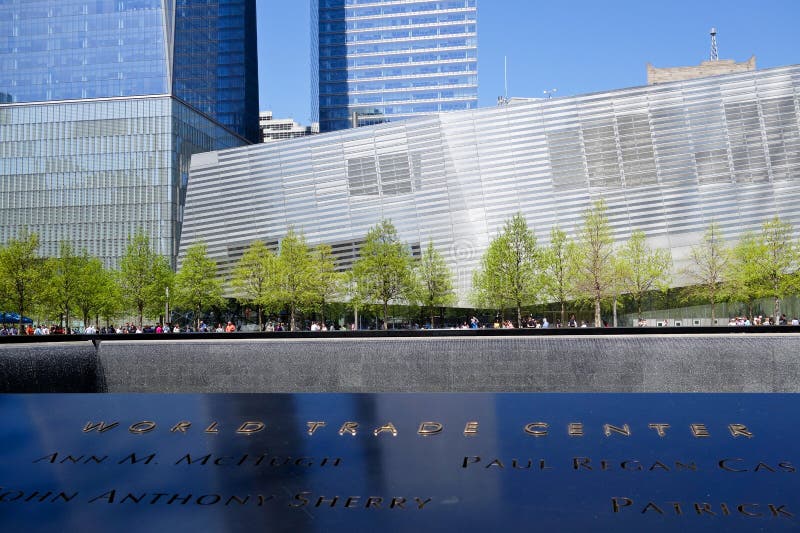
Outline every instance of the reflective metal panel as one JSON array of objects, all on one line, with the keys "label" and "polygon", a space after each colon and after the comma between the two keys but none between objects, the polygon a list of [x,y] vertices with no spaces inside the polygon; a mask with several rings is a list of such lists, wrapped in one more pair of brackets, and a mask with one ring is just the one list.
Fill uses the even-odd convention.
[{"label": "reflective metal panel", "polygon": [[[356,243],[362,241],[368,228],[383,218],[392,218],[401,239],[412,246],[432,240],[456,274],[460,303],[468,306],[472,275],[489,243],[508,218],[521,211],[533,228],[540,244],[548,244],[551,229],[557,225],[573,237],[587,207],[604,197],[616,241],[622,242],[636,229],[645,231],[653,247],[672,249],[677,283],[689,252],[712,221],[718,224],[729,243],[776,215],[800,229],[800,211],[794,208],[800,188],[800,137],[797,90],[800,67],[792,66],[593,94],[536,101],[470,111],[448,113],[220,153],[213,164],[204,159],[193,167],[188,193],[182,248],[202,238],[226,277],[250,241],[279,242],[290,224],[305,232],[310,243]],[[337,263],[343,269],[352,264],[352,254]]]}]

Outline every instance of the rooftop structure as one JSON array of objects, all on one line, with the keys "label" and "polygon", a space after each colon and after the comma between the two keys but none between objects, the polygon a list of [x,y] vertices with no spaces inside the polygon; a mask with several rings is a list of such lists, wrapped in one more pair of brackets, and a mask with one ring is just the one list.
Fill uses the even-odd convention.
[{"label": "rooftop structure", "polygon": [[259,115],[259,123],[262,135],[262,142],[268,142],[302,137],[319,133],[319,124],[315,123],[310,126],[302,126],[290,118],[282,119],[277,119],[273,117],[272,111],[262,111]]},{"label": "rooftop structure", "polygon": [[715,60],[703,61],[700,65],[694,66],[657,68],[648,63],[647,68],[647,83],[650,85],[695,79],[713,76],[742,72],[752,71],[756,70],[756,57],[752,56],[748,61],[742,62],[737,62],[733,60]]}]

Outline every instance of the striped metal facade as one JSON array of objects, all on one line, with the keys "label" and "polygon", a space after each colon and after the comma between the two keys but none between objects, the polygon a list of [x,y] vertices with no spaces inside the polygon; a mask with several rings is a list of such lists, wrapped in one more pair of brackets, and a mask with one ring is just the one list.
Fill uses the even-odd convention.
[{"label": "striped metal facade", "polygon": [[456,274],[460,302],[468,303],[472,274],[488,244],[508,218],[519,210],[533,227],[541,244],[547,244],[551,228],[557,225],[574,236],[584,212],[596,198],[605,198],[616,240],[624,241],[634,229],[644,230],[652,246],[671,249],[678,270],[711,221],[717,222],[730,242],[748,231],[757,231],[764,220],[777,216],[800,228],[800,65],[652,86],[451,113],[279,142],[193,156],[180,251],[202,239],[226,276],[251,241],[259,239],[276,246],[290,225],[303,231],[310,243],[331,243],[341,268],[349,267],[368,229],[383,217],[391,219],[403,240],[417,250],[431,239]]}]

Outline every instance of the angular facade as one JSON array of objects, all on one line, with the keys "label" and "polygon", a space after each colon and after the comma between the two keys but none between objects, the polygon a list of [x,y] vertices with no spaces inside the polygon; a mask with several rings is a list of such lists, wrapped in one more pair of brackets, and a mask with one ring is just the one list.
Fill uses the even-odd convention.
[{"label": "angular facade", "polygon": [[604,198],[616,240],[625,240],[634,229],[644,230],[653,247],[671,249],[678,273],[692,245],[697,244],[711,221],[718,223],[727,239],[733,241],[748,231],[757,231],[764,220],[777,216],[800,228],[800,65],[572,97],[547,99],[506,106],[453,113],[199,155],[193,157],[181,249],[202,238],[212,256],[228,273],[248,245],[257,238],[276,246],[290,225],[304,232],[310,243],[330,243],[341,269],[349,268],[369,228],[384,217],[396,224],[399,235],[416,252],[431,239],[455,273],[461,303],[468,304],[472,275],[489,243],[507,219],[521,211],[543,245],[556,225],[574,237],[584,212],[597,198]]},{"label": "angular facade", "polygon": [[354,0],[312,0],[312,113],[322,132],[327,132],[390,121],[444,111],[473,109],[477,107],[477,0],[372,0],[365,2]]},{"label": "angular facade", "polygon": [[22,227],[39,234],[44,255],[55,255],[60,241],[67,241],[114,266],[133,232],[144,230],[155,244],[158,252],[176,258],[191,154],[242,145],[250,138],[258,139],[256,50],[253,0],[138,0],[118,1],[32,0],[0,3],[0,243],[18,235]]}]

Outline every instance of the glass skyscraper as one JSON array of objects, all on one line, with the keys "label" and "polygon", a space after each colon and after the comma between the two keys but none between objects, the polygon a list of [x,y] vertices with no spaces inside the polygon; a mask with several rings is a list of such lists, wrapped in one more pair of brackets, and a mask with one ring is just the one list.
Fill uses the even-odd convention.
[{"label": "glass skyscraper", "polygon": [[312,0],[312,113],[322,132],[332,131],[444,111],[473,109],[477,107],[477,0]]},{"label": "glass skyscraper", "polygon": [[244,145],[259,138],[255,0],[0,0],[0,241],[6,241],[25,228],[40,235],[44,255],[56,255],[59,241],[68,241],[113,265],[123,252],[131,234],[142,229],[150,236],[158,251],[174,259],[177,250],[190,158],[193,153]]}]

